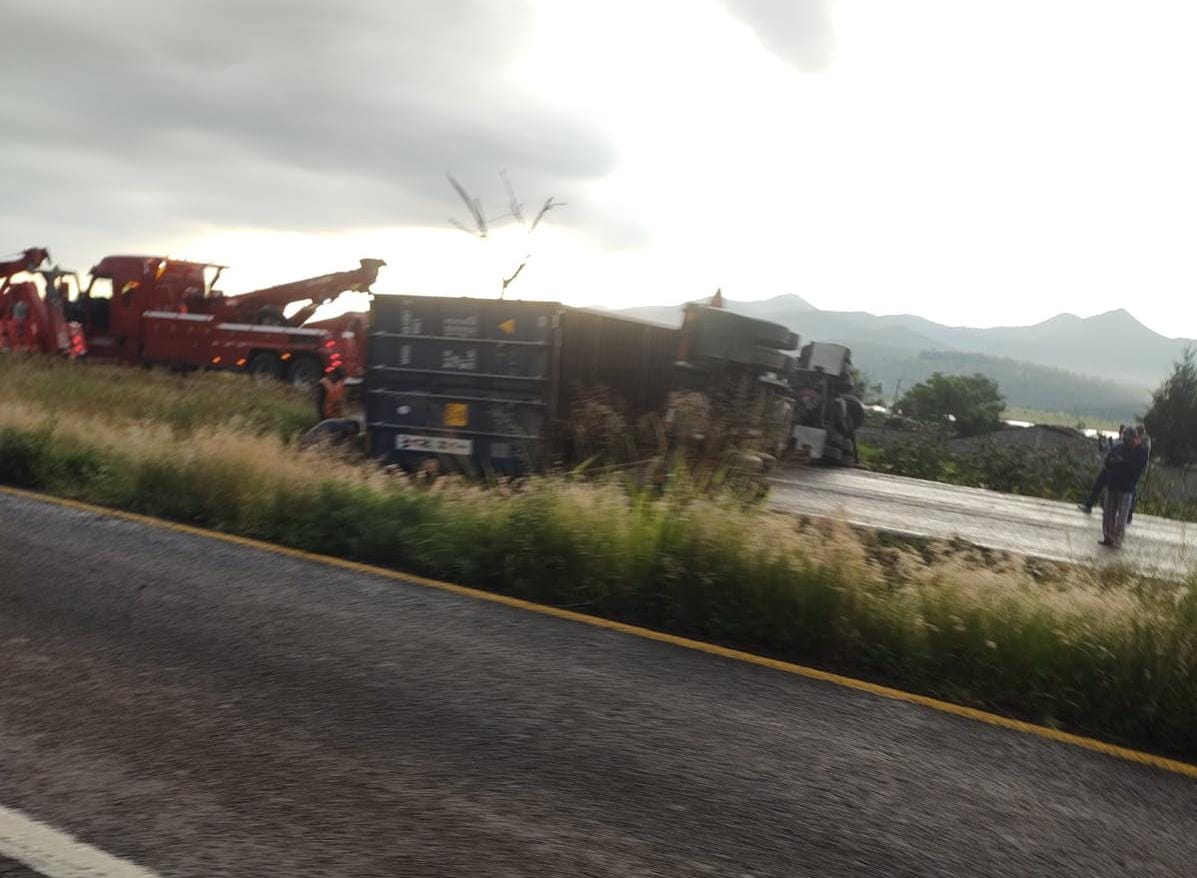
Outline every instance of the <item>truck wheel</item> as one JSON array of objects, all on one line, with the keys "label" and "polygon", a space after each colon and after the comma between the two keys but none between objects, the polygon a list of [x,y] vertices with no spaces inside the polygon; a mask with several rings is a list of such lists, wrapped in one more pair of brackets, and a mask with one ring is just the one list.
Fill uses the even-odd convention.
[{"label": "truck wheel", "polygon": [[248,372],[256,381],[281,380],[283,376],[282,364],[276,355],[264,351],[255,355],[251,360],[248,367]]},{"label": "truck wheel", "polygon": [[288,376],[289,383],[302,390],[310,390],[323,378],[323,368],[317,359],[310,357],[299,357],[292,363]]}]

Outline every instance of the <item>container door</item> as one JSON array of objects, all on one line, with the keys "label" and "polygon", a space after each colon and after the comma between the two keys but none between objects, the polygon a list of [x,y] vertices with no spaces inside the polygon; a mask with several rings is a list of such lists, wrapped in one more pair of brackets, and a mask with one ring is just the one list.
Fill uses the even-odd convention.
[{"label": "container door", "polygon": [[367,350],[366,401],[372,453],[413,470],[434,459],[441,468],[513,474],[544,468],[552,453],[549,440],[555,385],[554,371],[559,304],[540,302],[507,302],[460,298],[377,296],[373,301]]}]

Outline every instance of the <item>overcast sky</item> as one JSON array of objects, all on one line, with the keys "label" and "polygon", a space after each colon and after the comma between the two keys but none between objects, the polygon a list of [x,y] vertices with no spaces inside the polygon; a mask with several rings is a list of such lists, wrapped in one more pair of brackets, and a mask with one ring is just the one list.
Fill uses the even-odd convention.
[{"label": "overcast sky", "polygon": [[[45,244],[61,264],[84,270],[108,252],[154,252],[231,264],[224,287],[231,292],[353,266],[361,256],[388,260],[376,290],[488,296],[526,253],[533,255],[512,293],[606,306],[677,302],[722,290],[742,300],[795,292],[822,308],[916,313],[943,322],[978,326],[1033,323],[1063,311],[1086,315],[1123,307],[1165,335],[1197,336],[1197,132],[1192,93],[1197,77],[1197,3],[1083,0],[844,0],[328,0],[106,0],[0,0],[6,40],[0,63],[4,197],[0,202],[0,253]],[[450,226],[469,217],[444,175],[452,171],[495,218],[507,211],[504,168],[530,214],[550,195],[563,202],[531,237],[508,219],[482,241]]]}]

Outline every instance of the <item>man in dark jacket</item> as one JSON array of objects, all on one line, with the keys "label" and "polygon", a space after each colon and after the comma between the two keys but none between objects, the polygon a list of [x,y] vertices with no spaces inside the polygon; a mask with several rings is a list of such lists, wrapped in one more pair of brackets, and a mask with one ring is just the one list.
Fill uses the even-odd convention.
[{"label": "man in dark jacket", "polygon": [[1107,454],[1101,470],[1095,480],[1088,496],[1084,502],[1078,504],[1078,508],[1087,514],[1092,514],[1093,506],[1098,503],[1106,489],[1108,473],[1107,468],[1110,457],[1121,445],[1122,438],[1127,428],[1125,424],[1119,426],[1117,439],[1112,437],[1103,445],[1099,438],[1099,450]]},{"label": "man in dark jacket", "polygon": [[1122,442],[1111,452],[1106,464],[1106,480],[1107,497],[1103,518],[1103,538],[1099,543],[1111,548],[1120,548],[1125,531],[1127,519],[1138,481],[1147,466],[1147,451],[1134,428],[1127,428],[1124,432]]},{"label": "man in dark jacket", "polygon": [[[1145,449],[1147,460],[1143,475],[1146,475],[1146,471],[1150,466],[1151,453],[1152,449],[1151,437],[1147,434],[1144,425],[1139,425],[1135,428],[1138,436],[1139,444]],[[1127,524],[1129,527],[1133,520],[1135,508],[1137,501],[1138,492],[1137,487],[1133,494],[1130,508],[1127,518]]]},{"label": "man in dark jacket", "polygon": [[[1093,510],[1093,506],[1100,500],[1101,496],[1107,485],[1109,456],[1107,456],[1102,468],[1095,480],[1090,493],[1086,500],[1078,505],[1079,509],[1087,514],[1091,514]],[[1110,454],[1114,453],[1112,448]]]}]

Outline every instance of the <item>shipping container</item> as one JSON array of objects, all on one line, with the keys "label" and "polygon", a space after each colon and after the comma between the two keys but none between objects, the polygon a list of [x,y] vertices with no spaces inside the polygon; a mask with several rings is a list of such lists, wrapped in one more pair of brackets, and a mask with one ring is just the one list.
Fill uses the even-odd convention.
[{"label": "shipping container", "polygon": [[734,364],[783,376],[794,366],[795,357],[785,352],[795,351],[799,342],[798,336],[783,326],[758,319],[751,318],[718,308],[692,303],[685,307],[682,329],[682,359],[698,363],[705,360]]},{"label": "shipping container", "polygon": [[795,421],[793,429],[793,444],[796,450],[803,450],[810,460],[833,464],[855,465],[858,459],[854,433],[863,423],[864,409],[859,399],[853,395],[855,382],[850,349],[842,345],[816,342],[803,347],[798,364],[789,377],[795,400]]},{"label": "shipping container", "polygon": [[562,418],[572,418],[578,406],[590,401],[600,401],[615,408],[630,422],[650,413],[662,411],[675,382],[679,337],[676,329],[653,323],[585,309],[565,308],[561,315],[559,414]]},{"label": "shipping container", "polygon": [[633,419],[664,407],[677,354],[676,329],[582,309],[567,308],[559,303],[378,295],[372,303],[366,374],[367,419],[372,453],[411,468],[432,457],[456,463],[467,469],[513,474],[538,469],[570,457],[577,442],[576,430],[563,429],[563,420],[576,424],[575,410],[589,401],[599,400],[622,418]]},{"label": "shipping container", "polygon": [[[785,387],[778,379],[764,376],[787,372],[793,360],[768,345],[795,346],[798,340],[785,328],[706,307],[688,317],[688,331],[558,303],[376,294],[372,302],[366,373],[367,426],[372,454],[414,470],[429,460],[468,471],[516,474],[591,457],[630,457],[645,450],[637,445],[637,434],[662,437],[672,395],[678,390],[700,391],[716,380],[746,388],[740,395],[775,398]],[[694,339],[685,351],[687,334]]]},{"label": "shipping container", "polygon": [[548,451],[549,429],[555,418],[555,379],[561,305],[548,302],[505,302],[460,298],[378,295],[373,299],[367,353],[366,392],[367,425],[372,453],[413,469],[429,457],[459,460],[463,466],[514,472],[543,466]]}]

